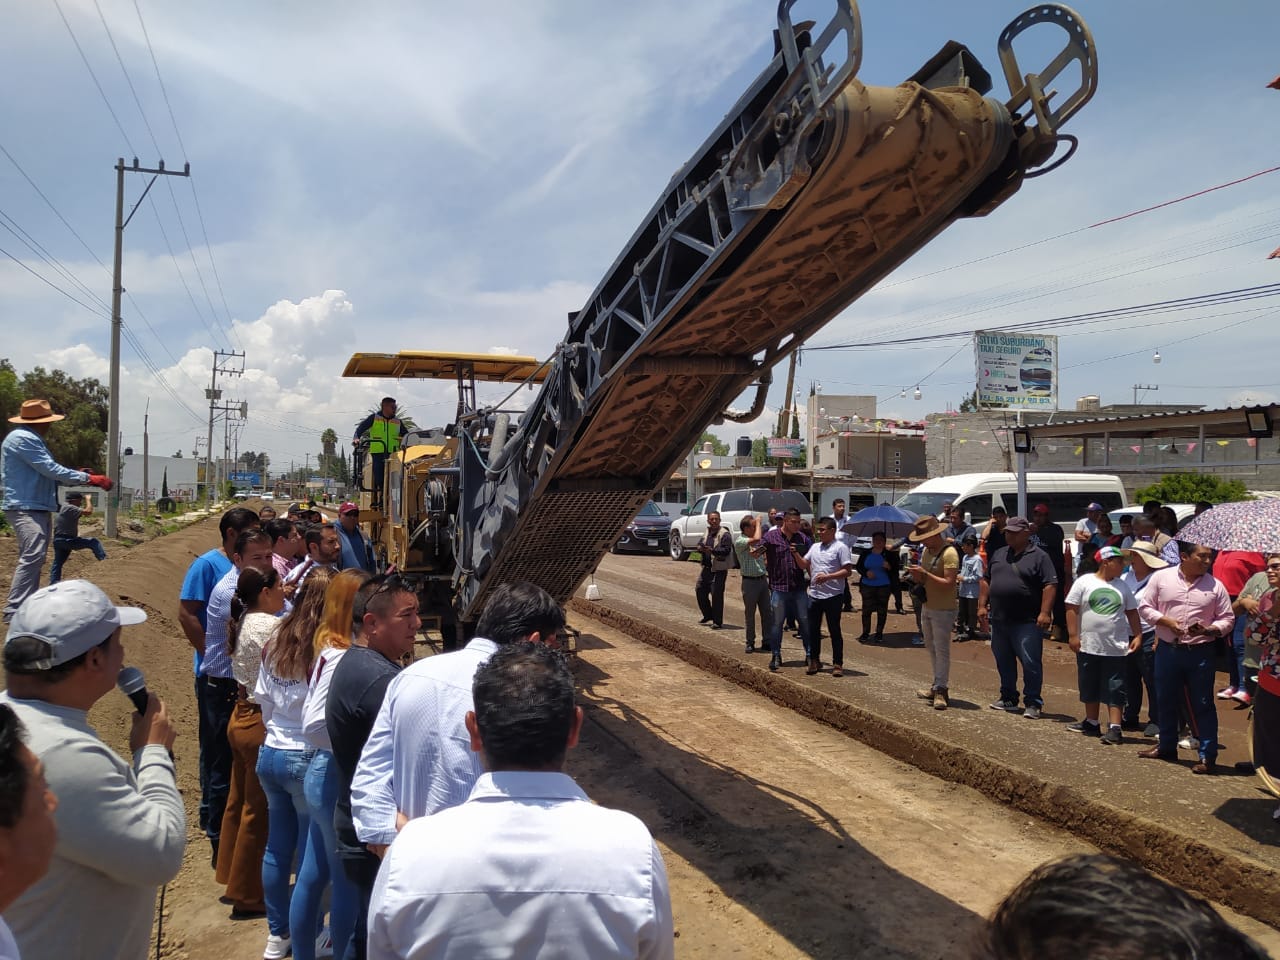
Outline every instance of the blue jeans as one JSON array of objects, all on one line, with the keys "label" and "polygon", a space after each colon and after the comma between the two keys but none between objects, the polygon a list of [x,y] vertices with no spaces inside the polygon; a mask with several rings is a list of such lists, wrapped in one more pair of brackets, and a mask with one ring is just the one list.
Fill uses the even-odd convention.
[{"label": "blue jeans", "polygon": [[1247,674],[1244,666],[1245,646],[1245,631],[1247,619],[1247,615],[1242,614],[1236,616],[1231,643],[1231,649],[1228,654],[1229,664],[1229,685],[1239,690],[1245,690],[1247,686],[1246,682]]},{"label": "blue jeans", "polygon": [[345,955],[355,925],[359,902],[357,889],[347,876],[337,852],[337,843],[334,828],[334,811],[339,790],[340,772],[331,752],[318,750],[308,769],[304,784],[304,791],[312,822],[311,835],[313,842],[308,854],[314,852],[325,860],[331,885],[330,908],[330,931],[334,957],[341,958]]},{"label": "blue jeans", "polygon": [[[290,895],[290,880],[295,853],[301,853],[300,861],[305,863],[311,823],[304,794],[304,781],[314,750],[283,750],[265,745],[260,748],[257,769],[258,778],[268,801],[268,840],[263,862],[263,886],[269,932],[277,936],[292,936],[294,956],[302,960],[314,960],[315,939],[318,932],[316,922],[323,885],[318,885],[300,869],[292,899]],[[301,919],[309,914],[312,926],[306,926]]]},{"label": "blue jeans", "polygon": [[62,569],[65,562],[73,551],[83,549],[91,550],[98,561],[106,559],[106,553],[100,541],[96,538],[74,537],[76,538],[54,537],[54,559],[50,570],[49,583],[54,584],[61,580]]},{"label": "blue jeans", "polygon": [[1023,702],[1025,706],[1043,707],[1043,701],[1041,696],[1043,675],[1042,660],[1043,632],[1036,622],[1017,622],[991,620],[991,647],[1000,679],[1000,700],[1018,704],[1018,664],[1021,663],[1023,672]]},{"label": "blue jeans", "polygon": [[1214,692],[1215,670],[1214,643],[1172,644],[1161,641],[1157,645],[1155,657],[1155,679],[1160,710],[1158,716],[1160,753],[1176,757],[1180,713],[1177,705],[1187,700],[1198,728],[1200,759],[1209,763],[1216,762],[1218,721]]},{"label": "blue jeans", "polygon": [[775,659],[780,657],[782,635],[785,621],[789,618],[794,618],[800,632],[806,659],[809,658],[810,633],[808,596],[805,590],[784,591],[774,589],[771,594],[772,625],[769,635],[770,648]]}]

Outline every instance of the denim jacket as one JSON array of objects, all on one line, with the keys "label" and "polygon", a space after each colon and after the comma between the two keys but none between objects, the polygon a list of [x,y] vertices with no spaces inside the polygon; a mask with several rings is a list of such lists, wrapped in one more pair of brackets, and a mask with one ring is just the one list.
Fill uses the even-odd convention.
[{"label": "denim jacket", "polygon": [[89,473],[60,466],[52,457],[42,437],[29,428],[18,426],[11,430],[0,447],[0,471],[3,475],[4,511],[58,511],[56,488],[58,484],[83,484],[88,482]]}]

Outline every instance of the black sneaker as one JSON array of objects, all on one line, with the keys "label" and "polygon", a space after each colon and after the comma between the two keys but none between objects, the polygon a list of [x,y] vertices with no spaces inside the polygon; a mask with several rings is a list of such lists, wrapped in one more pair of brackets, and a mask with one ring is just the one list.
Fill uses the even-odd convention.
[{"label": "black sneaker", "polygon": [[1157,723],[1148,723],[1143,731],[1143,736],[1149,738],[1157,738],[1159,735],[1159,728]]},{"label": "black sneaker", "polygon": [[781,664],[781,659],[775,656],[771,660],[769,664],[769,670],[772,672],[776,672],[780,668]]},{"label": "black sneaker", "polygon": [[751,654],[756,652],[756,647],[753,642],[746,645],[744,651],[747,654]]},{"label": "black sneaker", "polygon": [[869,634],[863,634],[857,637],[857,642],[862,644],[866,644],[871,642],[871,638]]},{"label": "black sneaker", "polygon": [[1086,720],[1083,720],[1067,725],[1067,730],[1080,733],[1088,736],[1097,737],[1101,736],[1101,731],[1100,724],[1092,723]]},{"label": "black sneaker", "polygon": [[1123,736],[1120,728],[1112,726],[1101,737],[1099,742],[1109,745],[1119,745],[1123,743]]},{"label": "black sneaker", "polygon": [[1017,712],[1018,706],[1016,701],[997,700],[989,705],[990,709],[1008,712]]}]

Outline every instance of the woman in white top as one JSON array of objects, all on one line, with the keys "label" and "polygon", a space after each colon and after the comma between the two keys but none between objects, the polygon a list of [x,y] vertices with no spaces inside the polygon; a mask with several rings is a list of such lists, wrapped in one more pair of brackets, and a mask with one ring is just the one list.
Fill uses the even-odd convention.
[{"label": "woman in white top", "polygon": [[308,856],[314,851],[321,862],[303,865],[303,869],[326,870],[331,884],[329,923],[330,943],[334,958],[344,957],[355,926],[359,902],[358,890],[347,876],[338,854],[333,822],[341,775],[332,754],[325,713],[329,685],[336,665],[351,645],[354,630],[353,610],[356,593],[370,576],[362,569],[347,569],[336,575],[327,589],[322,620],[313,640],[315,660],[311,673],[304,707],[303,736],[316,751],[306,775],[304,791],[313,824]]},{"label": "woman in white top", "polygon": [[222,822],[222,843],[216,870],[216,881],[226,886],[225,898],[231,902],[233,918],[260,916],[265,912],[261,865],[268,838],[268,804],[256,773],[259,751],[265,736],[260,707],[253,698],[261,660],[261,651],[279,621],[277,617],[284,604],[283,584],[276,571],[247,567],[241,571],[231,603],[231,618],[228,624],[228,648],[232,655],[232,673],[239,685],[238,699],[226,731],[233,758],[228,800]]},{"label": "woman in white top", "polygon": [[314,570],[295,596],[295,607],[281,621],[264,650],[254,695],[261,707],[266,733],[256,770],[269,804],[269,831],[262,875],[269,934],[263,960],[283,958],[291,951],[298,960],[314,960],[323,882],[301,869],[291,899],[290,882],[295,854],[305,864],[310,821],[303,791],[304,776],[315,752],[302,737],[302,716],[308,676],[313,662],[312,639],[318,624],[331,575],[327,569]]}]

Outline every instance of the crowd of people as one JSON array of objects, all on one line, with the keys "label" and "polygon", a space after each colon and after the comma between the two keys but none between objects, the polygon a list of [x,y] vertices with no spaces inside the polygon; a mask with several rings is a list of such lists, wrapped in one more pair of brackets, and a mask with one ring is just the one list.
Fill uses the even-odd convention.
[{"label": "crowd of people", "polygon": [[[1044,503],[1033,507],[1030,518],[1012,517],[999,505],[981,531],[968,524],[961,510],[945,504],[944,517],[922,516],[900,543],[879,532],[854,552],[843,501],[837,500],[832,513],[809,526],[796,509],[743,518],[737,536],[730,536],[715,513],[708,515],[708,532],[698,547],[703,566],[696,589],[703,622],[722,629],[726,577],[735,560],[740,569],[747,654],[767,649],[771,672],[782,668],[781,644],[788,627],[801,642],[806,675],[823,671],[823,626],[830,643],[831,676],[843,676],[842,613],[854,613],[849,585],[854,575],[862,605],[860,643],[883,643],[889,603],[906,584],[919,632],[911,641],[929,654],[930,683],[916,695],[937,711],[949,708],[951,644],[968,640],[989,641],[1000,687],[990,708],[1034,720],[1042,717],[1045,639],[1061,636],[1075,656],[1082,718],[1067,728],[1110,745],[1122,744],[1127,730],[1157,741],[1138,753],[1140,758],[1172,760],[1180,747],[1198,753],[1192,772],[1210,776],[1218,770],[1217,702],[1254,707],[1253,743],[1257,769],[1280,774],[1276,614],[1271,607],[1280,578],[1280,558],[1247,551],[1218,551],[1177,538],[1177,520],[1172,510],[1152,500],[1136,515],[1122,515],[1117,533],[1099,503],[1090,503],[1069,539]],[[1230,681],[1214,692],[1218,650],[1226,650]]]},{"label": "crowd of people", "polygon": [[[283,518],[234,507],[219,519],[220,543],[193,560],[180,591],[179,624],[191,648],[199,719],[200,827],[209,840],[209,863],[233,918],[266,917],[265,958],[673,957],[675,930],[665,865],[649,829],[631,814],[595,806],[562,767],[584,723],[562,644],[566,624],[559,604],[535,584],[511,583],[495,588],[465,648],[415,661],[419,600],[410,582],[378,573],[354,503],[343,503],[336,525],[294,503]],[[799,512],[744,520],[736,537],[711,523],[697,596],[705,622],[722,629],[725,582],[735,559],[742,570],[749,653],[759,635],[780,670],[782,636],[790,618],[803,644],[807,674],[821,672],[824,624],[835,677],[843,672],[842,614],[854,611],[849,580],[858,572],[863,642],[882,642],[889,601],[906,582],[930,657],[931,685],[919,695],[935,709],[947,709],[952,636],[989,636],[1002,684],[997,710],[1019,710],[1018,669],[1022,668],[1022,716],[1040,716],[1041,646],[1061,600],[1069,642],[1077,654],[1084,718],[1075,729],[1113,744],[1136,717],[1143,690],[1159,742],[1139,755],[1172,760],[1184,713],[1201,754],[1195,773],[1213,774],[1217,753],[1212,646],[1220,638],[1240,637],[1237,671],[1220,697],[1254,703],[1256,762],[1280,774],[1276,732],[1280,720],[1279,557],[1232,556],[1152,534],[1135,518],[1130,542],[1110,543],[1099,517],[1085,517],[1075,532],[1083,557],[1066,592],[1061,530],[1038,508],[1036,522],[1000,515],[979,535],[958,516],[922,518],[908,536],[909,562],[881,535],[855,561],[839,509],[804,532]],[[53,464],[39,429],[57,418],[42,401],[27,402],[4,446],[6,514],[19,537],[20,555],[3,651],[6,687],[0,700],[0,960],[142,960],[151,936],[157,891],[182,867],[188,828],[172,752],[179,733],[166,706],[126,664],[125,628],[145,622],[145,610],[116,604],[86,579],[38,585],[60,482],[110,487],[110,480]],[[1082,871],[1119,877],[1150,898],[1164,897],[1185,922],[1168,926],[1198,956],[1251,956],[1254,947],[1202,904],[1117,861],[1067,862],[1038,870],[996,913],[975,956],[1066,956],[1074,919],[1058,892]],[[88,710],[119,685],[135,702],[127,761],[103,743],[87,720]],[[1118,922],[1139,923],[1142,898],[1120,896],[1107,902]]]}]

